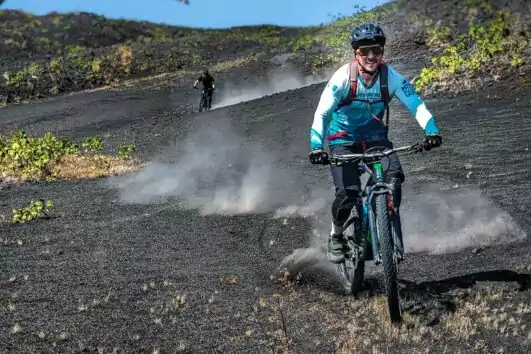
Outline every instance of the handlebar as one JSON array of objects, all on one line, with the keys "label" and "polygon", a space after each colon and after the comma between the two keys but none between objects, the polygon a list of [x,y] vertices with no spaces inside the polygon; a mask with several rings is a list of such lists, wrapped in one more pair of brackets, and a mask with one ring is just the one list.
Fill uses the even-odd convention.
[{"label": "handlebar", "polygon": [[332,164],[352,163],[361,160],[365,161],[370,160],[374,161],[385,157],[393,153],[397,152],[406,151],[419,152],[423,150],[423,143],[415,143],[417,144],[397,148],[389,149],[385,151],[377,152],[369,152],[358,154],[329,155],[328,161],[324,163],[325,165]]}]

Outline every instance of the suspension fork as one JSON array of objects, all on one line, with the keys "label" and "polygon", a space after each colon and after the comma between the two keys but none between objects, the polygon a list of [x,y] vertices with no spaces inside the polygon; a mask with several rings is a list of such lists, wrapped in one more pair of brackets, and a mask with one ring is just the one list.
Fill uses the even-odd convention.
[{"label": "suspension fork", "polygon": [[381,163],[374,163],[374,179],[376,183],[369,187],[367,192],[368,198],[368,214],[369,228],[371,236],[371,242],[373,253],[373,257],[375,264],[381,264],[381,258],[379,252],[379,241],[377,236],[376,225],[376,217],[373,205],[373,200],[375,195],[386,194],[387,206],[389,213],[389,220],[391,228],[391,233],[398,261],[402,261],[404,258],[404,248],[402,234],[400,215],[398,209],[395,205],[394,201],[394,197],[398,185],[394,179],[388,184],[383,181],[383,171]]},{"label": "suspension fork", "polygon": [[399,261],[404,260],[404,246],[403,241],[400,215],[398,206],[395,203],[394,197],[395,197],[398,184],[397,179],[393,178],[389,186],[388,207],[391,213],[392,234],[395,247],[395,251],[397,251]]},{"label": "suspension fork", "polygon": [[374,210],[372,206],[373,193],[371,192],[368,199],[368,214],[369,228],[371,236],[371,243],[373,254],[373,262],[378,266],[382,261],[380,256],[378,239],[376,231],[375,219],[375,215]]},{"label": "suspension fork", "polygon": [[368,210],[369,228],[371,236],[371,242],[373,253],[373,260],[376,265],[378,265],[382,262],[379,250],[379,241],[376,226],[376,219],[375,212],[373,206],[373,202],[374,196],[379,194],[386,193],[388,189],[387,185],[383,181],[383,169],[381,163],[377,162],[373,166],[374,174],[372,177],[376,183],[369,187],[367,200],[368,204]]}]

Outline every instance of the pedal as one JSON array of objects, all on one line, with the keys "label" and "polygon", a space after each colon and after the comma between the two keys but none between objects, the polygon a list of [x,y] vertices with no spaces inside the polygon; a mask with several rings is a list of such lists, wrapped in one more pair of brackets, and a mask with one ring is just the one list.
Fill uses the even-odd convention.
[{"label": "pedal", "polygon": [[396,252],[397,265],[398,264],[399,264],[403,261],[405,260],[405,256],[400,252]]}]

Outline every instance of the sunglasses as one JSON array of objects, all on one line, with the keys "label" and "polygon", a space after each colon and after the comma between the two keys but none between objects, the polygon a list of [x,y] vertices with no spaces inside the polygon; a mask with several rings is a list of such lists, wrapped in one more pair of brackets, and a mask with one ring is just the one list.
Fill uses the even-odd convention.
[{"label": "sunglasses", "polygon": [[358,47],[358,54],[362,56],[368,56],[370,53],[371,52],[376,56],[377,56],[383,53],[383,48],[378,44],[374,45],[372,45],[362,46]]}]

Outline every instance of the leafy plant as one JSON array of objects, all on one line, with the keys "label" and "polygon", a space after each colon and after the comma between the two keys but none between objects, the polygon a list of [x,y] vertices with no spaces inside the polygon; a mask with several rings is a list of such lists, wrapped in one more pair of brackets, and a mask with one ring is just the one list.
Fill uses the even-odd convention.
[{"label": "leafy plant", "polygon": [[23,131],[16,131],[9,137],[0,137],[0,176],[10,176],[20,180],[31,181],[44,180],[51,181],[58,177],[67,178],[81,178],[89,176],[100,176],[112,173],[120,166],[131,169],[135,162],[129,155],[130,152],[135,151],[135,147],[126,143],[122,143],[119,148],[119,156],[93,153],[103,148],[103,141],[97,136],[86,138],[79,146],[70,140],[57,138],[48,132],[39,138],[29,136]]},{"label": "leafy plant", "polygon": [[[440,32],[431,31],[431,37],[427,43],[443,47],[443,52],[432,59],[432,66],[423,69],[416,83],[416,87],[420,91],[424,90],[432,84],[457,75],[466,75],[470,76],[479,74],[480,72],[484,75],[493,75],[508,67],[518,67],[524,63],[525,50],[529,45],[529,39],[517,35],[515,29],[511,27],[513,16],[506,12],[498,11],[493,13],[491,18],[485,22],[479,22],[476,18],[471,17],[467,32],[457,35],[448,27],[443,27]],[[456,37],[452,43],[441,41],[443,37],[447,39]],[[488,10],[488,7],[482,9]]]},{"label": "leafy plant", "polygon": [[42,217],[42,215],[48,217],[48,213],[53,206],[53,202],[50,200],[44,201],[44,199],[40,199],[36,201],[32,200],[27,207],[12,210],[13,217],[12,220],[13,223],[23,223],[31,221],[38,218]]},{"label": "leafy plant", "polygon": [[82,146],[85,150],[86,151],[98,151],[102,149],[103,147],[103,143],[100,137],[98,136],[93,136],[95,137],[90,137],[85,139],[82,144]]},{"label": "leafy plant", "polygon": [[49,132],[45,133],[42,138],[34,138],[29,136],[23,131],[17,131],[11,135],[11,138],[0,138],[0,172],[19,171],[26,179],[37,180],[43,177],[54,177],[53,164],[56,158],[68,154],[72,154],[78,151],[77,146],[70,141],[65,139],[58,139]]},{"label": "leafy plant", "polygon": [[136,151],[136,147],[134,145],[123,142],[119,144],[118,149],[118,156],[123,159],[127,159],[131,158],[130,153]]}]

